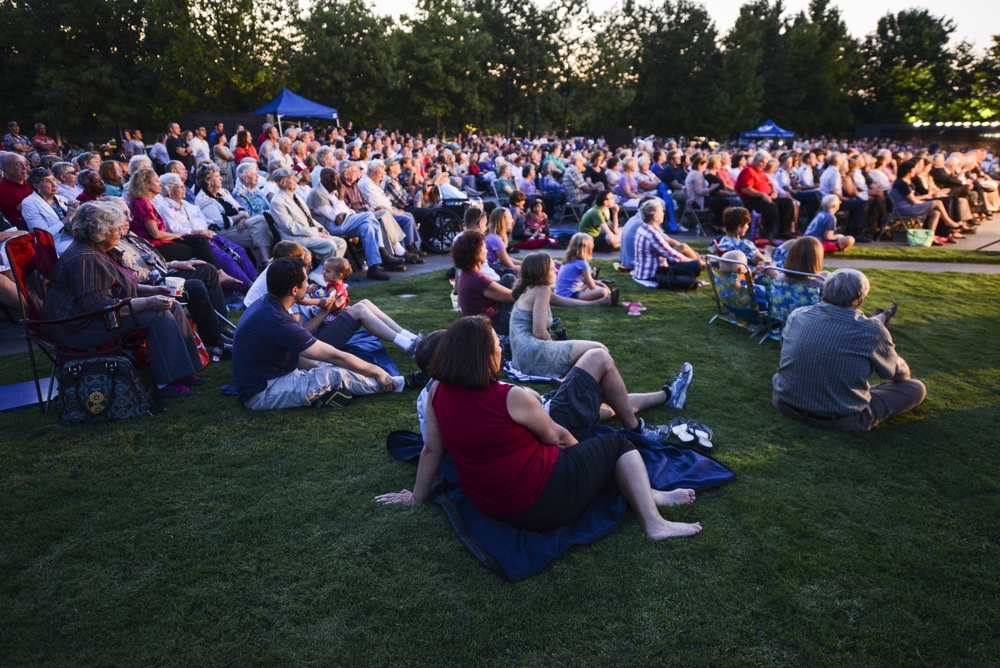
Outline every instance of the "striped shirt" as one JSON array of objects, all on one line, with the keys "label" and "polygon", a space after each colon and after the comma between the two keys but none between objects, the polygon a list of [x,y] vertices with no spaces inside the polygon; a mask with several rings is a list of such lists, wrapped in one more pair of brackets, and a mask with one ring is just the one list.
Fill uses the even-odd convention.
[{"label": "striped shirt", "polygon": [[873,372],[883,378],[891,378],[895,373],[898,361],[891,335],[880,321],[866,318],[860,310],[821,302],[815,305],[798,308],[789,315],[782,334],[782,346],[779,367],[772,380],[775,392],[783,402],[804,411],[822,416],[842,416],[859,413],[868,407],[871,400],[869,379]]},{"label": "striped shirt", "polygon": [[670,263],[684,262],[687,258],[671,248],[661,230],[648,224],[643,224],[636,233],[635,240],[635,266],[632,272],[633,277],[642,280],[648,280],[653,278],[657,269]]}]

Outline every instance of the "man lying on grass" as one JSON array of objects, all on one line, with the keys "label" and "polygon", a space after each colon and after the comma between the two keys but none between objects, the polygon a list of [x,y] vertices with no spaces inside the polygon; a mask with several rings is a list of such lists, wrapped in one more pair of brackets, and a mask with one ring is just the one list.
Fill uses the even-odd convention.
[{"label": "man lying on grass", "polygon": [[[446,330],[430,362],[430,373],[436,380],[429,389],[426,405],[426,438],[420,458],[414,490],[377,496],[379,502],[389,504],[418,504],[427,500],[444,452],[452,454],[463,489],[477,509],[519,528],[543,532],[571,523],[587,509],[605,484],[613,481],[638,516],[646,534],[655,539],[695,535],[701,531],[701,524],[669,522],[659,514],[659,507],[694,503],[695,493],[691,488],[666,492],[652,489],[642,456],[622,433],[594,436],[588,432],[600,413],[603,398],[616,410],[625,428],[657,439],[661,435],[634,416],[635,408],[660,403],[681,405],[692,373],[687,364],[676,381],[658,392],[630,396],[612,359],[605,350],[592,350],[582,356],[546,409],[535,392],[495,380],[503,362],[499,340],[487,318],[475,316],[462,318]],[[579,442],[573,432],[590,437]]]},{"label": "man lying on grass", "polygon": [[[869,280],[855,269],[839,269],[824,282],[821,303],[796,309],[788,317],[782,333],[782,345],[779,369],[773,377],[773,405],[785,414],[817,427],[839,431],[867,432],[880,422],[917,407],[926,398],[926,387],[918,380],[912,379],[907,362],[897,355],[887,324],[896,311],[896,304],[869,319],[859,309],[869,291]],[[874,387],[868,385],[872,372],[891,381]]]},{"label": "man lying on grass", "polygon": [[390,375],[381,368],[316,339],[292,318],[288,310],[304,294],[307,284],[307,268],[302,258],[284,257],[272,261],[267,270],[267,296],[254,303],[247,311],[236,328],[233,347],[233,381],[239,403],[254,410],[261,410],[316,405],[344,405],[352,396],[401,391],[408,383],[403,377]]}]

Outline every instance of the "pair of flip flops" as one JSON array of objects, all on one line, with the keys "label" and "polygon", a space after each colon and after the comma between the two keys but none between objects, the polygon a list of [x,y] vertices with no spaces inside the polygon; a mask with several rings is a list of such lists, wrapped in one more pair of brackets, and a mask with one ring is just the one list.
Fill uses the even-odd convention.
[{"label": "pair of flip flops", "polygon": [[704,424],[678,417],[673,419],[668,426],[671,434],[684,444],[694,443],[704,449],[712,449],[713,445],[712,440],[715,436],[713,430]]},{"label": "pair of flip flops", "polygon": [[622,302],[622,305],[628,309],[627,315],[632,316],[640,316],[643,311],[648,310],[642,306],[641,302]]}]

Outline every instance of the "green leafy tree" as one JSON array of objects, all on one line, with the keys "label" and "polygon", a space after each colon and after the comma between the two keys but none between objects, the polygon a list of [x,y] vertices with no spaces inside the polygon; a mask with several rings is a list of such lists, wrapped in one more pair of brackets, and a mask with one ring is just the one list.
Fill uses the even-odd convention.
[{"label": "green leafy tree", "polygon": [[478,17],[480,30],[489,36],[490,40],[484,63],[490,82],[486,89],[485,99],[500,117],[507,135],[511,134],[516,119],[527,119],[537,115],[536,107],[540,94],[554,83],[551,76],[559,57],[555,37],[559,31],[557,12],[553,9],[540,9],[534,2],[517,0],[467,0],[466,8]]},{"label": "green leafy tree", "polygon": [[368,5],[360,0],[319,0],[309,14],[294,22],[300,46],[290,54],[290,83],[317,100],[337,107],[340,115],[363,125],[372,125],[393,114],[390,104],[383,104],[387,88],[396,81],[397,54],[393,34],[394,23],[391,18],[374,15]]},{"label": "green leafy tree", "polygon": [[665,1],[652,17],[652,29],[642,40],[637,71],[636,98],[631,108],[639,128],[661,134],[693,134],[707,131],[713,123],[711,114],[706,114],[706,109],[715,109],[722,96],[720,81],[722,70],[722,56],[717,43],[717,31],[704,6],[687,0]]},{"label": "green leafy tree", "polygon": [[491,38],[479,30],[476,17],[465,10],[454,0],[418,0],[416,15],[401,19],[405,32],[398,37],[400,44],[399,76],[392,99],[393,104],[404,105],[403,120],[424,127],[433,127],[437,135],[445,128],[459,130],[472,119],[483,118],[486,81],[484,64]]},{"label": "green leafy tree", "polygon": [[862,83],[863,60],[859,42],[849,34],[837,8],[831,7],[829,0],[812,0],[807,13],[802,11],[790,24],[786,32],[789,51],[788,66],[792,83],[782,101],[789,128],[803,134],[838,133],[850,131],[855,123],[853,102]]},{"label": "green leafy tree", "polygon": [[[742,6],[736,21],[723,40],[723,68],[722,83],[726,94],[720,101],[718,109],[721,126],[717,130],[728,135],[756,126],[763,120],[769,108],[774,109],[780,96],[783,91],[777,90],[771,73],[779,71],[786,61],[775,54],[775,42],[779,41],[782,28],[781,15],[783,7],[780,1],[773,5],[767,0],[755,0]],[[771,113],[771,117],[780,124],[784,123],[783,114]]]},{"label": "green leafy tree", "polygon": [[889,13],[879,19],[875,31],[868,36],[863,46],[865,82],[861,92],[862,116],[867,120],[875,122],[906,122],[925,118],[925,114],[935,115],[943,107],[950,92],[949,88],[950,70],[955,55],[947,48],[950,34],[956,29],[952,20],[934,16],[925,9],[907,9],[894,15]]}]

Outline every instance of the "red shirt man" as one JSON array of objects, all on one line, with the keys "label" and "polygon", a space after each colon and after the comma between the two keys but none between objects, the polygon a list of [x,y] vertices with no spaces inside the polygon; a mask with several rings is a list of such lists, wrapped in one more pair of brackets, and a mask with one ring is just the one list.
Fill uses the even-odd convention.
[{"label": "red shirt man", "polygon": [[[755,161],[743,169],[740,173],[736,181],[736,191],[739,197],[745,201],[758,197],[762,194],[770,197],[772,190],[769,180],[760,165]],[[757,192],[756,193],[746,192],[747,187]]]}]

